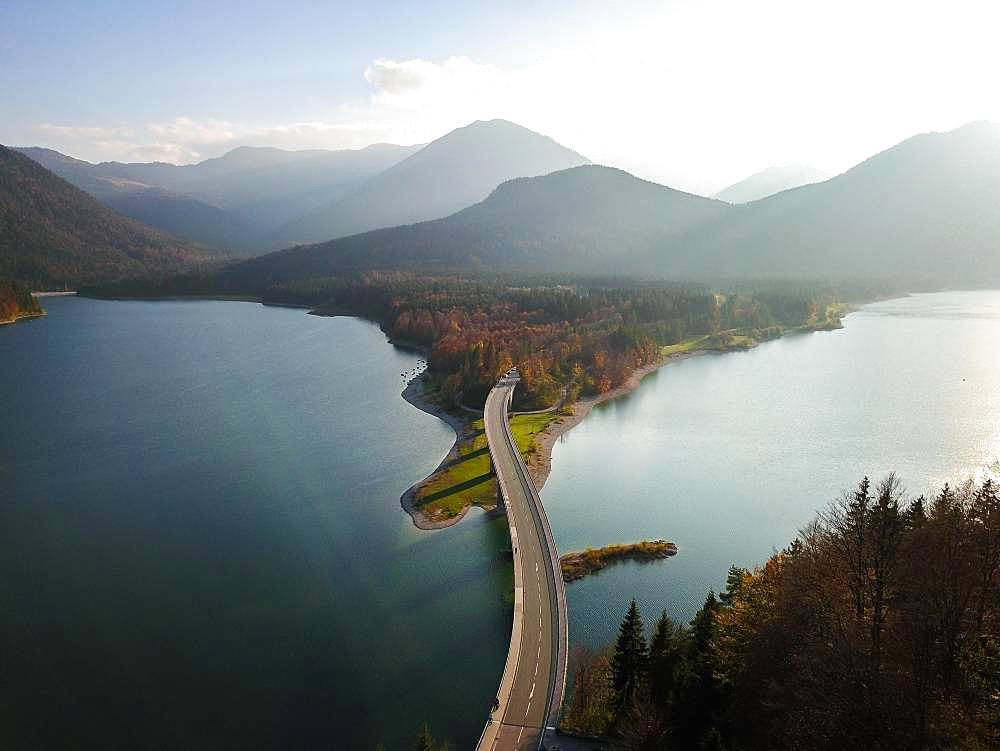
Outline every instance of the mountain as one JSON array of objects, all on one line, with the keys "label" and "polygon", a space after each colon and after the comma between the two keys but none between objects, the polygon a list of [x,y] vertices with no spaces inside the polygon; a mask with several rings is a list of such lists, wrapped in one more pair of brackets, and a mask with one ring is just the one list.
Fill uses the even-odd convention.
[{"label": "mountain", "polygon": [[32,285],[35,289],[73,287],[85,283],[118,279],[126,276],[179,273],[207,266],[218,259],[218,255],[191,243],[181,241],[115,212],[26,156],[0,145],[0,275]]},{"label": "mountain", "polygon": [[161,187],[117,174],[114,170],[70,157],[50,149],[29,147],[16,149],[118,212],[175,236],[239,252],[249,253],[257,246],[258,232],[250,222],[240,215],[188,196],[172,192]]},{"label": "mountain", "polygon": [[365,148],[353,150],[313,150],[291,151],[268,147],[239,147],[222,156],[195,164],[179,166],[160,163],[151,164],[106,162],[95,166],[100,173],[126,178],[192,197],[240,214],[259,228],[270,232],[279,225],[336,199],[416,152],[421,146],[401,146],[390,144],[375,144]]},{"label": "mountain", "polygon": [[245,254],[263,250],[266,236],[279,225],[336,198],[420,148],[378,144],[363,149],[335,151],[318,150],[290,151],[273,148],[239,147],[220,157],[191,165],[180,166],[163,163],[88,163],[49,149],[32,147],[17,149],[104,203],[126,215],[174,235]]},{"label": "mountain", "polygon": [[358,233],[377,228],[407,224],[443,217],[483,200],[501,183],[512,178],[540,175],[587,163],[586,158],[546,137],[508,121],[494,120],[476,122],[453,131],[427,145],[408,158],[387,169],[337,200],[285,225],[271,235],[271,246],[279,247],[300,243],[317,242]]},{"label": "mountain", "polygon": [[715,194],[714,198],[736,204],[746,203],[760,199],[788,189],[829,179],[829,175],[813,167],[801,165],[771,167],[756,173],[730,186]]},{"label": "mountain", "polygon": [[663,249],[679,245],[685,237],[715,223],[735,208],[723,202],[685,193],[637,178],[618,169],[586,164],[539,177],[513,179],[499,186],[483,201],[443,219],[368,232],[317,245],[292,248],[235,265],[224,274],[231,284],[260,290],[273,283],[291,279],[326,276],[363,269],[464,270],[518,270],[615,273],[640,270],[635,259],[646,261]]},{"label": "mountain", "polygon": [[[682,270],[762,275],[870,275],[923,277],[951,284],[977,284],[1000,277],[1000,124],[976,122],[947,133],[922,133],[866,160],[845,173],[824,182],[791,189],[734,209],[715,225],[688,244]],[[669,266],[662,262],[657,268],[664,271]]]}]

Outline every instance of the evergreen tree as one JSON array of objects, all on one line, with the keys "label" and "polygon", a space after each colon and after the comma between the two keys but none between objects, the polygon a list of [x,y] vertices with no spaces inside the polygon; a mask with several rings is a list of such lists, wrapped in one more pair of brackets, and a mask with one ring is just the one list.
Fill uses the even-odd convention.
[{"label": "evergreen tree", "polygon": [[642,685],[649,655],[645,635],[645,626],[634,598],[620,628],[611,664],[612,682],[620,715],[629,707],[636,698]]},{"label": "evergreen tree", "polygon": [[911,503],[905,514],[905,522],[908,529],[916,529],[923,525],[927,520],[926,501],[925,497],[921,495]]},{"label": "evergreen tree", "polygon": [[435,739],[431,733],[428,725],[425,721],[419,730],[418,735],[413,747],[415,751],[435,751],[436,747]]},{"label": "evergreen tree", "polygon": [[669,712],[669,705],[677,682],[679,669],[685,658],[686,634],[683,628],[677,627],[664,610],[655,626],[653,638],[650,643],[649,676],[650,697],[658,712],[665,717]]},{"label": "evergreen tree", "polygon": [[731,605],[738,595],[743,585],[744,580],[748,573],[746,569],[732,565],[729,570],[727,577],[726,587],[726,591],[721,594],[719,598],[724,605]]}]

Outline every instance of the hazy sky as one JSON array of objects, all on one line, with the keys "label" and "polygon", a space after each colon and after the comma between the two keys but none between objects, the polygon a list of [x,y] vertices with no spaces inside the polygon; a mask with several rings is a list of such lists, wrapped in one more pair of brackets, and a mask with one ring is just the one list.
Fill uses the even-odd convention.
[{"label": "hazy sky", "polygon": [[408,2],[46,2],[0,2],[0,144],[48,146],[84,159],[197,161],[241,144],[305,148],[357,147],[378,141],[425,142],[472,120],[503,117],[540,131],[591,158],[676,187],[709,193],[771,164],[805,163],[835,173],[917,132],[951,129],[974,119],[1000,120],[1000,1],[710,0],[663,2]]}]

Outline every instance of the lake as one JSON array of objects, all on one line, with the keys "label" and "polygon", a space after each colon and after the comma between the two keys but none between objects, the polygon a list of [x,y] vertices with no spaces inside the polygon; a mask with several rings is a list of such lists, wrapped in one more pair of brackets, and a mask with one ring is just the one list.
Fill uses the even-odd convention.
[{"label": "lake", "polygon": [[814,515],[867,475],[877,480],[894,470],[912,494],[932,494],[944,484],[981,476],[1000,454],[1000,291],[923,294],[872,304],[846,317],[842,330],[790,336],[744,352],[700,356],[672,364],[647,377],[637,391],[599,406],[553,447],[552,474],[541,493],[560,552],[637,539],[666,538],[679,544],[679,555],[664,562],[622,564],[567,587],[571,643],[598,645],[613,639],[631,597],[637,598],[648,624],[665,608],[674,620],[689,621],[710,589],[721,590],[730,564],[753,566],[787,545]]},{"label": "lake", "polygon": [[[0,392],[5,420],[0,442],[0,652],[3,656],[0,744],[5,747],[325,748],[406,749],[423,719],[459,748],[472,747],[491,704],[506,654],[510,623],[507,523],[473,510],[462,523],[441,532],[420,532],[398,506],[401,492],[436,466],[454,439],[449,427],[398,397],[419,356],[391,346],[376,326],[356,319],[313,317],[300,310],[227,302],[114,302],[57,297],[45,300],[48,317],[0,329]],[[790,542],[802,524],[866,473],[877,479],[894,469],[914,493],[983,472],[1000,454],[1000,292],[926,294],[874,304],[846,317],[844,330],[788,337],[745,352],[697,357],[663,368],[631,394],[600,406],[555,445],[552,474],[542,493],[560,551],[657,536],[678,542],[680,554],[664,563],[619,565],[568,586],[572,642],[598,644],[611,639],[633,595],[650,621],[662,609],[688,621],[710,588],[722,587],[729,564],[753,565]]]},{"label": "lake", "polygon": [[300,310],[227,302],[108,302],[71,298],[45,299],[48,317],[0,329],[0,389],[5,425],[0,434],[0,651],[3,655],[0,742],[3,747],[317,748],[408,749],[422,720],[464,749],[475,743],[492,702],[506,654],[511,615],[504,600],[509,564],[506,522],[472,512],[463,524],[437,533],[419,532],[399,506],[400,493],[435,467],[453,443],[451,428],[400,399],[406,373],[419,357],[389,345],[377,326],[354,319],[313,317]]}]

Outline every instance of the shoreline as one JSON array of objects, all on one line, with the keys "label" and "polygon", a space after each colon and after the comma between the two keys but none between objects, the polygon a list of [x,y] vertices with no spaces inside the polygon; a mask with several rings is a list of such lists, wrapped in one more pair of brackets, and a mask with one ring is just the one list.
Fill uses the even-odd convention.
[{"label": "shoreline", "polygon": [[0,326],[7,325],[13,325],[21,321],[29,320],[43,317],[48,314],[44,310],[40,312],[18,313],[13,318],[8,320],[0,320]]},{"label": "shoreline", "polygon": [[[695,357],[754,349],[764,341],[755,341],[751,345],[731,348],[706,348],[666,354],[654,362],[634,370],[624,384],[603,394],[581,398],[568,405],[573,413],[558,415],[535,439],[536,451],[526,464],[530,477],[540,493],[552,471],[552,451],[556,441],[583,421],[594,407],[635,391],[646,377],[664,367]],[[455,414],[423,398],[421,391],[423,376],[419,376],[408,384],[401,395],[410,404],[446,422],[457,434],[450,451],[435,469],[424,478],[407,489],[401,498],[401,505],[417,528],[424,530],[443,529],[463,520],[471,505],[453,518],[439,521],[430,520],[412,503],[416,489],[457,456],[459,443],[469,437],[467,428],[472,418]],[[823,328],[818,327],[785,332],[782,337],[797,333],[816,333],[844,328],[842,323],[835,327]],[[861,308],[861,304],[848,304],[841,319]],[[426,348],[414,347],[419,352],[426,353]],[[395,343],[387,336],[389,343]]]},{"label": "shoreline", "polygon": [[600,404],[621,397],[638,389],[643,379],[660,368],[692,358],[716,352],[706,349],[667,355],[652,363],[635,370],[624,384],[603,394],[582,398],[571,404],[573,413],[556,418],[536,439],[537,453],[528,466],[529,474],[540,493],[543,488],[552,470],[552,449],[558,439],[583,421],[592,409]]},{"label": "shoreline", "polygon": [[[573,410],[572,414],[562,415],[553,420],[545,430],[537,435],[535,443],[537,450],[527,466],[530,477],[540,492],[551,472],[551,459],[552,447],[559,438],[581,422],[595,406],[635,391],[645,377],[665,366],[717,351],[706,349],[667,355],[652,363],[635,370],[624,384],[603,394],[582,398],[570,405]],[[402,398],[413,406],[444,421],[452,428],[456,435],[451,448],[434,470],[406,490],[400,498],[401,507],[409,515],[414,526],[422,530],[433,530],[447,528],[462,521],[472,506],[467,507],[458,515],[449,519],[437,521],[427,518],[414,503],[415,491],[426,481],[458,456],[458,445],[470,436],[469,427],[470,419],[453,413],[426,399],[422,393],[424,378],[422,374],[408,383],[401,394]],[[492,509],[483,509],[487,513],[493,513]]]},{"label": "shoreline", "polygon": [[[425,397],[423,393],[425,375],[421,374],[409,382],[401,394],[402,398],[413,406],[445,422],[455,432],[455,438],[449,450],[436,467],[423,478],[409,487],[400,498],[400,503],[404,511],[409,515],[413,525],[419,529],[427,531],[447,528],[461,521],[473,506],[468,506],[457,516],[443,520],[435,520],[428,518],[414,502],[417,489],[435,474],[457,458],[459,444],[471,438],[470,423],[465,417],[451,413]],[[492,513],[492,509],[484,508],[484,513]]]}]

